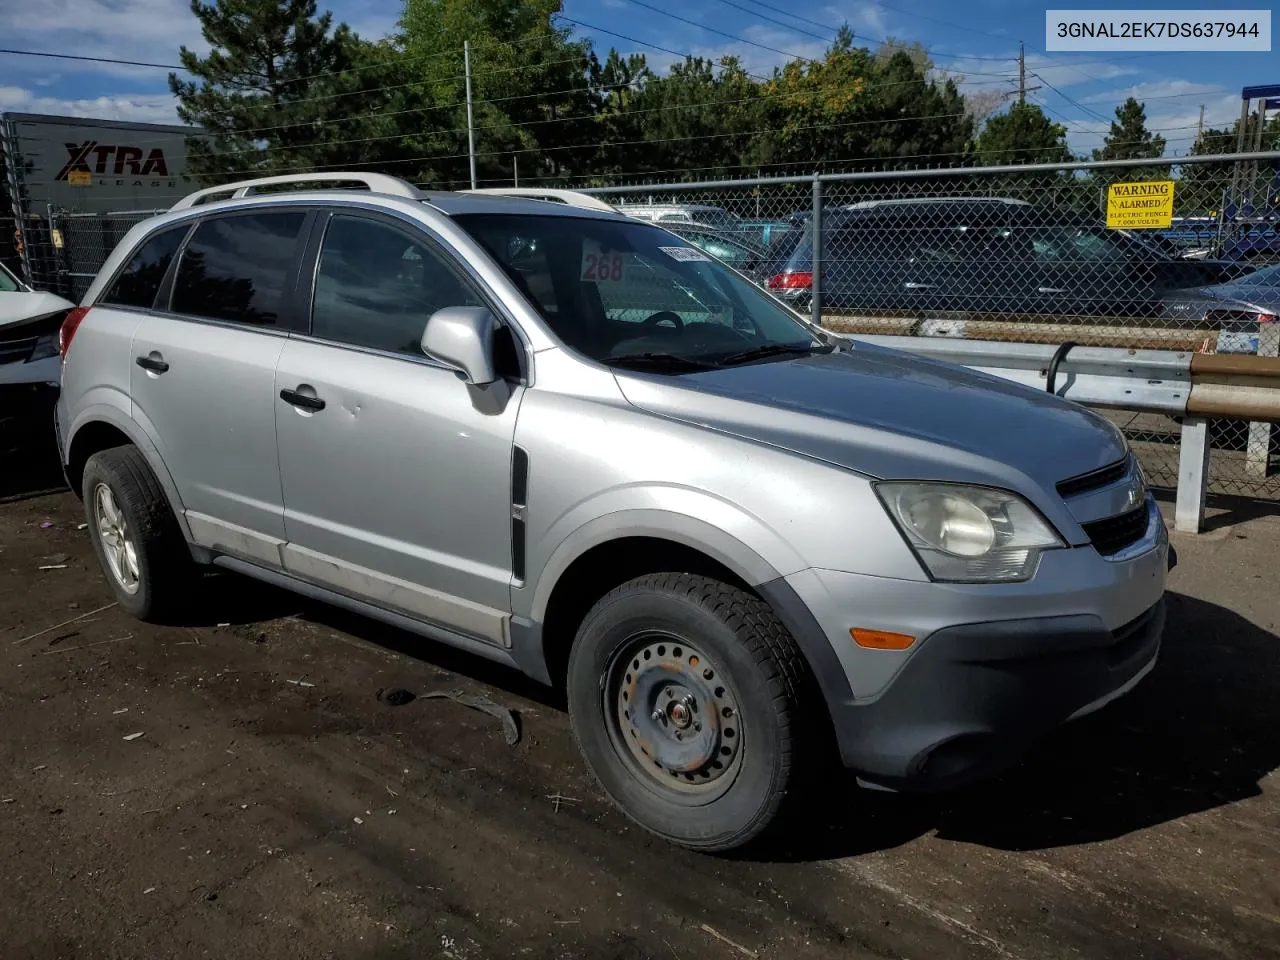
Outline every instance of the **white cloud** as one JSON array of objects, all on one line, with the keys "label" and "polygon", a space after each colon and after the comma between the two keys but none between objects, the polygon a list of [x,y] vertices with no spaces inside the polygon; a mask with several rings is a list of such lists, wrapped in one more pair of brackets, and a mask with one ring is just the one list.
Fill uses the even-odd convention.
[{"label": "white cloud", "polygon": [[[1147,129],[1166,137],[1166,155],[1175,156],[1189,153],[1193,144],[1199,119],[1199,102],[1193,100],[1190,104],[1167,100],[1164,105],[1149,103],[1147,109]],[[1058,115],[1053,118],[1068,126],[1068,144],[1074,152],[1084,154],[1101,145],[1110,128],[1110,123],[1082,117],[1077,113],[1067,114],[1064,108],[1054,107]],[[1229,127],[1239,114],[1240,100],[1238,95],[1223,92],[1215,96],[1205,96],[1205,129]],[[1113,108],[1094,108],[1104,116],[1112,116]],[[1122,96],[1112,102],[1117,104],[1123,100]]]},{"label": "white cloud", "polygon": [[176,112],[176,100],[169,94],[112,94],[80,99],[44,96],[22,87],[0,86],[0,110],[8,111],[139,122],[164,123],[174,124],[179,122]]},{"label": "white cloud", "polygon": [[[6,2],[6,45],[53,52],[171,64],[176,64],[181,45],[202,53],[207,49],[200,32],[198,23],[185,0],[42,0],[31,3]],[[149,80],[162,87],[166,76],[158,69],[72,61],[60,61],[60,69]]]},{"label": "white cloud", "polygon": [[1084,98],[1080,101],[1087,104],[1099,102],[1122,102],[1129,96],[1141,101],[1168,99],[1179,97],[1187,97],[1203,94],[1223,94],[1226,90],[1219,84],[1199,83],[1187,80],[1176,79],[1172,80],[1156,80],[1136,83],[1124,88],[1118,88]]}]

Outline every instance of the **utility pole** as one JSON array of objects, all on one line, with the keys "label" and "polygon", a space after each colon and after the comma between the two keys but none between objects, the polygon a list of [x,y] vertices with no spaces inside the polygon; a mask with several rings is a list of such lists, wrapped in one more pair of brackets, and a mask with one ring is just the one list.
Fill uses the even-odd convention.
[{"label": "utility pole", "polygon": [[513,155],[513,187],[519,187],[518,161],[518,155]]},{"label": "utility pole", "polygon": [[1025,53],[1023,44],[1020,40],[1018,62],[1019,84],[1019,105],[1025,105],[1026,84],[1025,65]]},{"label": "utility pole", "polygon": [[476,161],[473,111],[469,41],[464,41],[464,66],[467,114],[469,154],[470,177],[471,189],[477,189]]},{"label": "utility pole", "polygon": [[1197,127],[1196,143],[1199,144],[1203,136],[1204,123],[1205,105],[1201,104],[1199,110],[1199,117]]}]

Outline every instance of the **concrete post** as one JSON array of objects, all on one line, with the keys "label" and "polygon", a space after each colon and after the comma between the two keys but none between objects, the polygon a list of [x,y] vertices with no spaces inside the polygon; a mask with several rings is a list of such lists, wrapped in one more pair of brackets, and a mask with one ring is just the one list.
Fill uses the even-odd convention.
[{"label": "concrete post", "polygon": [[1203,526],[1208,475],[1209,455],[1208,421],[1204,418],[1186,417],[1182,424],[1174,528],[1182,532],[1199,533]]}]

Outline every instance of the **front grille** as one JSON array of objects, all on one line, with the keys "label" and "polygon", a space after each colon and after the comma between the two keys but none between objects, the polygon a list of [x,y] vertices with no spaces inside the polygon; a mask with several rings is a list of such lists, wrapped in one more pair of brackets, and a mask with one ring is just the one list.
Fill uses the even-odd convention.
[{"label": "front grille", "polygon": [[1056,485],[1056,489],[1064,499],[1073,497],[1108,486],[1121,480],[1128,472],[1131,458],[1127,456],[1119,461],[1094,471],[1063,480]]},{"label": "front grille", "polygon": [[1104,556],[1112,556],[1139,541],[1146,532],[1148,524],[1147,507],[1145,503],[1130,511],[1111,517],[1083,524],[1083,528],[1098,553]]}]

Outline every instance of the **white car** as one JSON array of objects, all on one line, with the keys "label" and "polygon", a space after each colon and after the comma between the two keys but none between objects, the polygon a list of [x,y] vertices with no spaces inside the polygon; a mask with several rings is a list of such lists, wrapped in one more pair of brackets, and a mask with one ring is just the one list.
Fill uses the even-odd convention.
[{"label": "white car", "polygon": [[0,263],[0,385],[19,384],[58,384],[60,376],[58,349],[59,328],[67,312],[74,308],[74,304],[55,294],[34,290],[22,281]]}]

